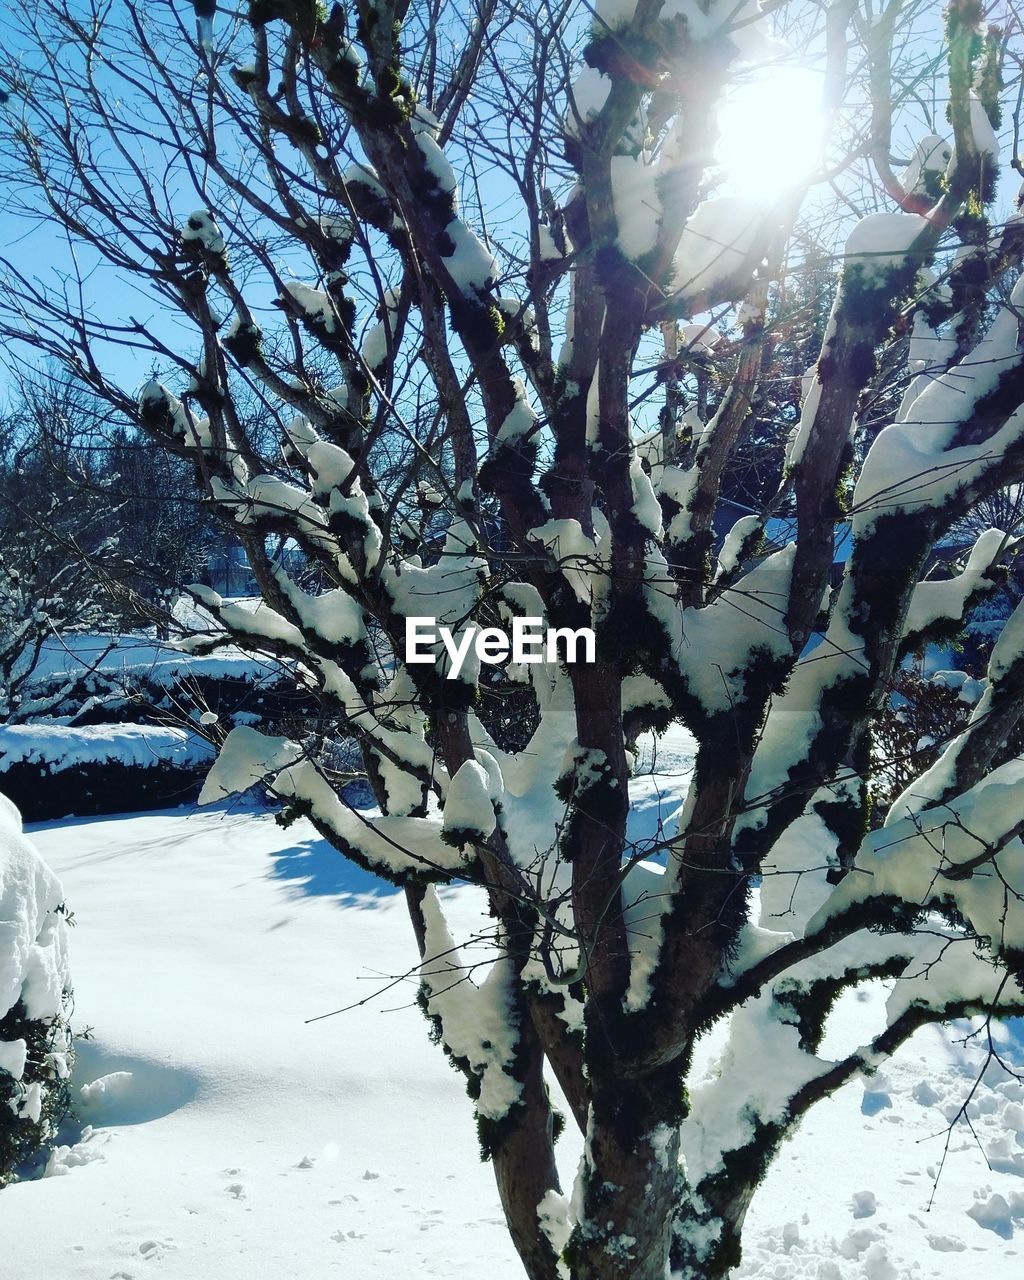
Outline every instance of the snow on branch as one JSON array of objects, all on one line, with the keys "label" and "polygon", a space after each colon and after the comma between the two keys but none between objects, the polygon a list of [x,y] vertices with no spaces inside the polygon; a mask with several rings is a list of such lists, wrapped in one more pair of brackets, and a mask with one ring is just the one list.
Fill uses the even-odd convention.
[{"label": "snow on branch", "polygon": [[492,1122],[501,1121],[521,1101],[523,1086],[515,1072],[518,1043],[518,1016],[513,988],[516,972],[510,957],[501,955],[491,963],[486,978],[478,985],[473,979],[450,932],[433,886],[426,889],[421,906],[425,927],[420,975],[428,1015],[438,1020],[438,1031],[445,1047],[455,1060],[466,1063],[477,1084],[475,1103],[478,1116]]},{"label": "snow on branch", "polygon": [[272,794],[291,803],[295,814],[306,814],[331,843],[358,864],[400,884],[413,880],[447,879],[466,869],[466,860],[442,838],[442,824],[439,815],[423,817],[395,816],[368,816],[348,804],[313,761],[306,759],[285,768],[274,776],[270,784]]},{"label": "snow on branch", "polygon": [[999,582],[994,570],[1002,556],[1012,549],[1018,540],[997,529],[989,529],[978,538],[961,573],[948,580],[926,580],[915,586],[903,628],[903,639],[909,648],[942,623],[956,623],[959,628],[969,609],[987,591],[994,590]]},{"label": "snow on branch", "polygon": [[962,915],[979,937],[989,939],[994,953],[1012,955],[1024,951],[1024,847],[1017,837],[1024,824],[1024,762],[1012,760],[992,771],[968,791],[939,805],[930,804],[866,836],[852,868],[808,924],[810,933],[857,906],[892,902],[892,910],[952,907]]},{"label": "snow on branch", "polygon": [[1018,309],[1024,300],[1024,277],[1012,290],[1009,306],[1001,308],[984,337],[964,360],[931,382],[916,398],[904,419],[880,432],[866,458],[853,495],[854,530],[864,537],[882,516],[952,508],[953,499],[977,495],[990,475],[1006,470],[1006,459],[1021,448],[1024,415],[1012,398],[1024,354],[1020,339]]}]

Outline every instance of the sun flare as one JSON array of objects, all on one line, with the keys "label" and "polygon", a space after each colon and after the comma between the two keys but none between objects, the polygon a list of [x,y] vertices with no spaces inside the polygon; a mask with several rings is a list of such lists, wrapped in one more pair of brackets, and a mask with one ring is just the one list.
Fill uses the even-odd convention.
[{"label": "sun flare", "polygon": [[719,112],[720,134],[715,156],[724,176],[724,185],[731,193],[768,202],[776,200],[788,190],[805,182],[820,165],[822,142],[822,77],[806,70],[779,67],[764,70],[730,90]]}]

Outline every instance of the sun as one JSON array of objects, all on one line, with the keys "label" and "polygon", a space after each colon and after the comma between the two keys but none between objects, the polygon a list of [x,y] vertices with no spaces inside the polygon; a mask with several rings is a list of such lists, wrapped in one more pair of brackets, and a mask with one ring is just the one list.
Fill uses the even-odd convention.
[{"label": "sun", "polygon": [[820,166],[823,141],[822,76],[806,69],[778,67],[760,69],[729,90],[718,114],[720,135],[714,154],[723,174],[723,191],[770,203],[807,181]]}]

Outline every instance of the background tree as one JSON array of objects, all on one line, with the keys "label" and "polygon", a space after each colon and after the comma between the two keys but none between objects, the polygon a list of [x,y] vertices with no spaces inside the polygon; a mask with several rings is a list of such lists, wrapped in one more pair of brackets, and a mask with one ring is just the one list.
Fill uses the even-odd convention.
[{"label": "background tree", "polygon": [[95,452],[103,417],[102,405],[64,376],[24,377],[17,397],[0,422],[0,721],[17,721],[44,714],[62,700],[64,686],[58,681],[44,693],[32,688],[49,651],[60,647],[63,635],[117,625],[120,566],[116,512],[112,507],[102,461]]},{"label": "background tree", "polygon": [[[715,107],[766,49],[769,18],[740,0],[603,0],[591,6],[482,0],[471,19],[441,0],[251,3],[243,14],[204,12],[198,45],[191,6],[109,8],[44,0],[6,54],[5,179],[25,213],[42,211],[77,247],[69,278],[51,284],[8,262],[3,303],[7,339],[48,352],[157,443],[191,460],[211,506],[242,541],[266,604],[254,613],[196,588],[230,642],[285,658],[359,740],[380,815],[353,810],[318,738],[293,741],[234,730],[206,787],[212,798],[266,777],[288,814],[306,814],[341,853],[403,885],[421,955],[422,1005],[469,1088],[515,1246],[533,1280],[724,1276],[737,1261],[746,1206],[779,1144],[814,1103],[877,1064],[924,1022],[1022,1007],[1022,762],[993,763],[1023,712],[1024,618],[1015,610],[988,660],[987,685],[967,724],[866,835],[874,769],[870,729],[904,656],[989,591],[1010,539],[986,529],[958,577],[921,582],[932,549],[973,504],[1021,480],[1024,452],[1020,284],[1000,293],[1022,250],[1018,224],[992,225],[1004,35],[972,0],[952,0],[937,60],[925,4],[777,4],[777,30],[804,58],[824,58],[824,114],[838,141],[822,162],[849,214],[834,297],[779,470],[795,539],[761,560],[763,515],[744,516],[721,544],[713,526],[724,474],[773,369],[765,365],[801,189],[766,203],[715,190]],[[529,744],[493,738],[477,716],[481,666],[405,663],[405,621],[426,614],[465,636],[482,621],[523,615],[597,633],[597,661],[502,668],[530,690]],[[640,848],[627,841],[629,742],[678,722],[695,737],[697,759],[673,827]],[[818,1054],[832,1002],[857,982],[898,978],[875,1038],[834,1061]],[[491,910],[490,949],[468,977],[435,886],[478,884]],[[571,1204],[559,1186],[549,1072],[587,1142]],[[128,276],[162,305],[150,322],[95,308],[96,283]],[[723,1018],[730,1032],[716,1078],[690,1090],[694,1043]],[[252,428],[246,393],[277,423],[280,453]],[[831,590],[837,522],[852,526],[853,551]],[[714,327],[730,344],[707,354],[687,324]],[[382,464],[383,441],[405,441],[397,466]],[[895,129],[914,134],[907,154],[894,153]],[[133,393],[154,362],[169,371]],[[281,552],[301,548],[301,573]]]}]

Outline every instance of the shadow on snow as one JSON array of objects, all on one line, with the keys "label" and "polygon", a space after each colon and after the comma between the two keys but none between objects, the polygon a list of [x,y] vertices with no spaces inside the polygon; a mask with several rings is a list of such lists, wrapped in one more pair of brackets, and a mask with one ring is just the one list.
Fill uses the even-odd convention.
[{"label": "shadow on snow", "polygon": [[272,878],[285,882],[296,891],[313,896],[334,898],[348,907],[371,907],[377,905],[385,898],[396,894],[400,891],[389,882],[363,869],[330,846],[326,840],[315,838],[301,841],[289,848],[272,853]]}]

